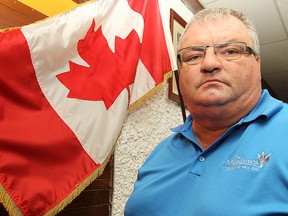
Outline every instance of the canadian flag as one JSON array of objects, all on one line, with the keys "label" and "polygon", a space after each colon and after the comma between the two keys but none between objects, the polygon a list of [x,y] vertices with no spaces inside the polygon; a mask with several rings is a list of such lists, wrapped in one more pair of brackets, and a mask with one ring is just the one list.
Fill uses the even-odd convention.
[{"label": "canadian flag", "polygon": [[168,25],[163,25],[162,19],[164,4],[160,8],[158,0],[97,0],[83,5],[69,12],[38,23],[0,33],[0,200],[11,215],[23,215],[27,216],[54,215],[62,209],[99,175],[108,158],[119,135],[129,106],[163,81],[164,73],[171,71],[171,66],[175,65],[171,59],[173,47]]}]

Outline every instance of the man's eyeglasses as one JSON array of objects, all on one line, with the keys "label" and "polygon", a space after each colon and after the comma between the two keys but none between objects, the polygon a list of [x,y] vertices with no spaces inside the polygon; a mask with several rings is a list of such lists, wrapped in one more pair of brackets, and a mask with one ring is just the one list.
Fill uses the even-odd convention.
[{"label": "man's eyeglasses", "polygon": [[219,59],[230,60],[234,60],[240,58],[244,53],[247,54],[251,54],[256,55],[255,51],[251,48],[244,42],[224,42],[226,43],[222,43],[209,46],[192,46],[181,49],[178,52],[177,58],[179,62],[188,65],[194,65],[198,64],[202,62],[205,56],[207,48],[212,47],[214,50],[214,52]]}]

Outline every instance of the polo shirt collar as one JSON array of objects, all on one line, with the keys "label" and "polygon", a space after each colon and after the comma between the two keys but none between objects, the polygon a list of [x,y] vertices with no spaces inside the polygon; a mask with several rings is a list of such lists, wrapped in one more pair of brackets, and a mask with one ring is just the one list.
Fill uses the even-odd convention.
[{"label": "polo shirt collar", "polygon": [[268,119],[277,113],[283,108],[284,104],[283,102],[272,97],[266,89],[264,91],[263,89],[260,99],[256,105],[253,109],[247,116],[242,119],[244,123],[245,122],[250,122],[256,119],[261,116],[262,116],[266,119]]},{"label": "polo shirt collar", "polygon": [[[263,90],[260,98],[257,104],[256,105],[249,114],[240,120],[236,125],[253,121],[258,118],[261,117],[265,117],[263,118],[268,119],[272,116],[278,112],[283,108],[284,104],[283,102],[272,97],[267,90]],[[187,136],[191,138],[195,136],[191,135],[192,129],[191,127],[192,123],[193,117],[189,114],[184,124],[181,125],[177,127],[170,129],[174,132],[181,132],[182,134]]]}]

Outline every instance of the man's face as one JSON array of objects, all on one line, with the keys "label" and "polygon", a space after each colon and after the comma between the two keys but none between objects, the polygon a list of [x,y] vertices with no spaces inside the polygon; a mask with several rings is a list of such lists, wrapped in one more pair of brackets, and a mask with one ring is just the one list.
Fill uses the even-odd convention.
[{"label": "man's face", "polygon": [[[180,65],[180,86],[183,97],[190,112],[196,107],[218,107],[235,102],[245,102],[251,100],[258,100],[259,92],[261,88],[260,58],[250,54],[243,54],[239,59],[229,60],[219,59],[214,53],[213,48],[207,48],[205,57],[199,64],[186,66]],[[191,46],[212,45],[224,42],[237,41],[244,42],[250,47],[252,47],[252,42],[249,36],[248,31],[244,24],[232,15],[223,19],[217,21],[201,22],[197,22],[191,25],[187,31],[180,45],[180,49]]]}]

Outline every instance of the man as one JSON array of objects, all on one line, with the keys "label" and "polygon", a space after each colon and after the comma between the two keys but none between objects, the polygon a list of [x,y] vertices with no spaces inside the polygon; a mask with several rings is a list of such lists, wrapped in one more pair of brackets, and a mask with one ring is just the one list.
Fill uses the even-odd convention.
[{"label": "man", "polygon": [[180,69],[180,87],[185,103],[190,114],[184,124],[174,129],[174,133],[158,145],[140,169],[134,190],[127,203],[125,211],[126,216],[222,216],[249,216],[288,215],[288,105],[271,97],[267,90],[261,91],[261,81],[259,47],[258,37],[253,26],[242,13],[223,8],[217,9],[205,9],[196,14],[188,25],[179,43],[178,58]]}]

